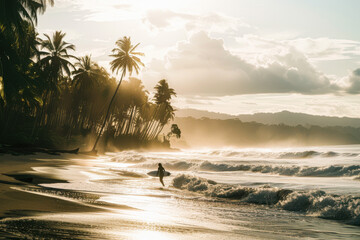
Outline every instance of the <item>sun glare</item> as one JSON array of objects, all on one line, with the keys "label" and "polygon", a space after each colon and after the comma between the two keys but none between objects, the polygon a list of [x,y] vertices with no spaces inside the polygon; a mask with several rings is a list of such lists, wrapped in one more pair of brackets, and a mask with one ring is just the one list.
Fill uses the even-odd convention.
[{"label": "sun glare", "polygon": [[136,231],[127,235],[132,239],[137,240],[150,239],[163,240],[167,240],[172,239],[169,235],[169,234],[162,232],[152,231],[146,230],[142,230],[144,231]]},{"label": "sun glare", "polygon": [[144,9],[161,9],[178,10],[183,8],[190,4],[194,6],[194,2],[192,1],[184,0],[186,1],[177,1],[171,0],[173,1],[161,0],[155,0],[151,1],[143,0],[137,0],[139,1],[134,1],[135,4]]}]

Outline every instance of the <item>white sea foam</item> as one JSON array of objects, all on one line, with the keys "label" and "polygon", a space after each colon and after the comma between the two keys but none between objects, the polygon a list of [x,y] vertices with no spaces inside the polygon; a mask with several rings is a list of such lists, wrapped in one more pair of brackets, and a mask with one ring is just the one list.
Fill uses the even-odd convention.
[{"label": "white sea foam", "polygon": [[112,158],[111,161],[115,162],[130,163],[139,163],[147,161],[145,160],[147,159],[143,156],[139,154],[122,154],[121,156],[117,156]]},{"label": "white sea foam", "polygon": [[[162,164],[165,169],[170,170],[179,170],[179,171],[183,170],[188,170],[198,165],[195,163],[183,161],[173,161],[171,162],[163,162]],[[152,169],[157,168],[158,164],[158,162],[155,162],[151,163],[146,163],[133,166],[136,167],[149,169]]]},{"label": "white sea foam", "polygon": [[240,201],[249,203],[270,205],[281,208],[285,210],[302,212],[322,218],[337,220],[345,220],[347,223],[355,225],[360,225],[360,198],[349,195],[345,196],[334,195],[326,194],[326,192],[318,190],[306,191],[294,191],[283,189],[267,187],[251,188],[237,185],[219,184],[211,180],[183,174],[173,178],[173,186],[176,188],[199,193],[209,197],[213,197],[231,199],[236,199]]},{"label": "white sea foam", "polygon": [[276,174],[288,176],[300,176],[304,177],[308,176],[317,177],[340,177],[347,176],[347,177],[360,175],[360,165],[351,165],[347,166],[341,165],[332,165],[323,167],[315,166],[307,166],[285,165],[261,165],[241,164],[237,165],[212,163],[207,161],[201,163],[198,167],[200,170],[211,171],[249,171],[254,172]]},{"label": "white sea foam", "polygon": [[216,150],[209,152],[209,155],[218,156],[229,157],[252,158],[262,158],[285,159],[298,159],[318,157],[326,158],[342,156],[347,157],[353,157],[358,156],[358,153],[342,153],[331,151],[323,151],[325,152],[319,151],[310,150],[302,151],[292,151],[286,152],[278,151],[280,152],[274,151],[247,151],[227,150]]},{"label": "white sea foam", "polygon": [[[360,165],[341,165],[319,166],[303,166],[293,165],[285,164],[287,165],[273,164],[237,164],[219,163],[207,161],[197,162],[175,161],[170,162],[164,162],[163,165],[165,169],[172,170],[184,171],[189,170],[212,171],[216,172],[229,171],[245,171],[259,173],[270,174],[274,174],[286,176],[313,177],[354,177],[360,176]],[[158,163],[146,163],[133,166],[136,167],[149,169],[153,169],[156,168]]]}]

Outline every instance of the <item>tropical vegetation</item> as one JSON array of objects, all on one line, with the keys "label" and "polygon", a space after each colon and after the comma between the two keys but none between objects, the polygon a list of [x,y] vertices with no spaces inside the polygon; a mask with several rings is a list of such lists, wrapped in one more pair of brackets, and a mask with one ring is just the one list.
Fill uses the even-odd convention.
[{"label": "tropical vegetation", "polygon": [[133,72],[138,73],[143,64],[140,58],[144,54],[136,50],[139,44],[132,45],[130,37],[124,37],[116,41],[112,54],[111,69],[114,74],[121,73],[119,81],[111,75],[102,67],[92,60],[91,56],[75,56],[75,46],[66,41],[66,33],[58,31],[40,37],[36,30],[37,16],[45,11],[47,6],[55,4],[53,0],[0,0],[0,144],[8,144],[20,146],[65,147],[78,146],[85,148],[93,146],[93,151],[98,146],[112,146],[118,148],[124,148],[154,145],[163,146],[168,145],[167,137],[163,137],[164,144],[159,140],[159,136],[163,129],[174,117],[174,109],[171,104],[171,99],[176,95],[174,89],[170,88],[167,81],[163,79],[156,85],[154,99],[150,98],[141,80],[131,76]]}]

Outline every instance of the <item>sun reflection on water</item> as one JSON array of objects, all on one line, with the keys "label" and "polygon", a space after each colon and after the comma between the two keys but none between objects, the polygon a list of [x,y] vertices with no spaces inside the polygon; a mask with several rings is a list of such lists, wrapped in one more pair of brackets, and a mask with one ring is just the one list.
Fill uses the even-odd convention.
[{"label": "sun reflection on water", "polygon": [[138,240],[150,239],[163,240],[167,240],[174,239],[167,233],[155,231],[143,230],[139,230],[129,234],[129,236],[131,239]]}]

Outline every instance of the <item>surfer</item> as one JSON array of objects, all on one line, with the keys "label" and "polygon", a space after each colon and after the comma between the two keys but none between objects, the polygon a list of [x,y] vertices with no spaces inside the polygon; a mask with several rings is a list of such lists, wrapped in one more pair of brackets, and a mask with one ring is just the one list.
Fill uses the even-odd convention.
[{"label": "surfer", "polygon": [[162,185],[165,187],[163,180],[164,174],[165,174],[165,170],[160,162],[158,165],[158,170],[156,176],[159,176],[159,179]]}]

